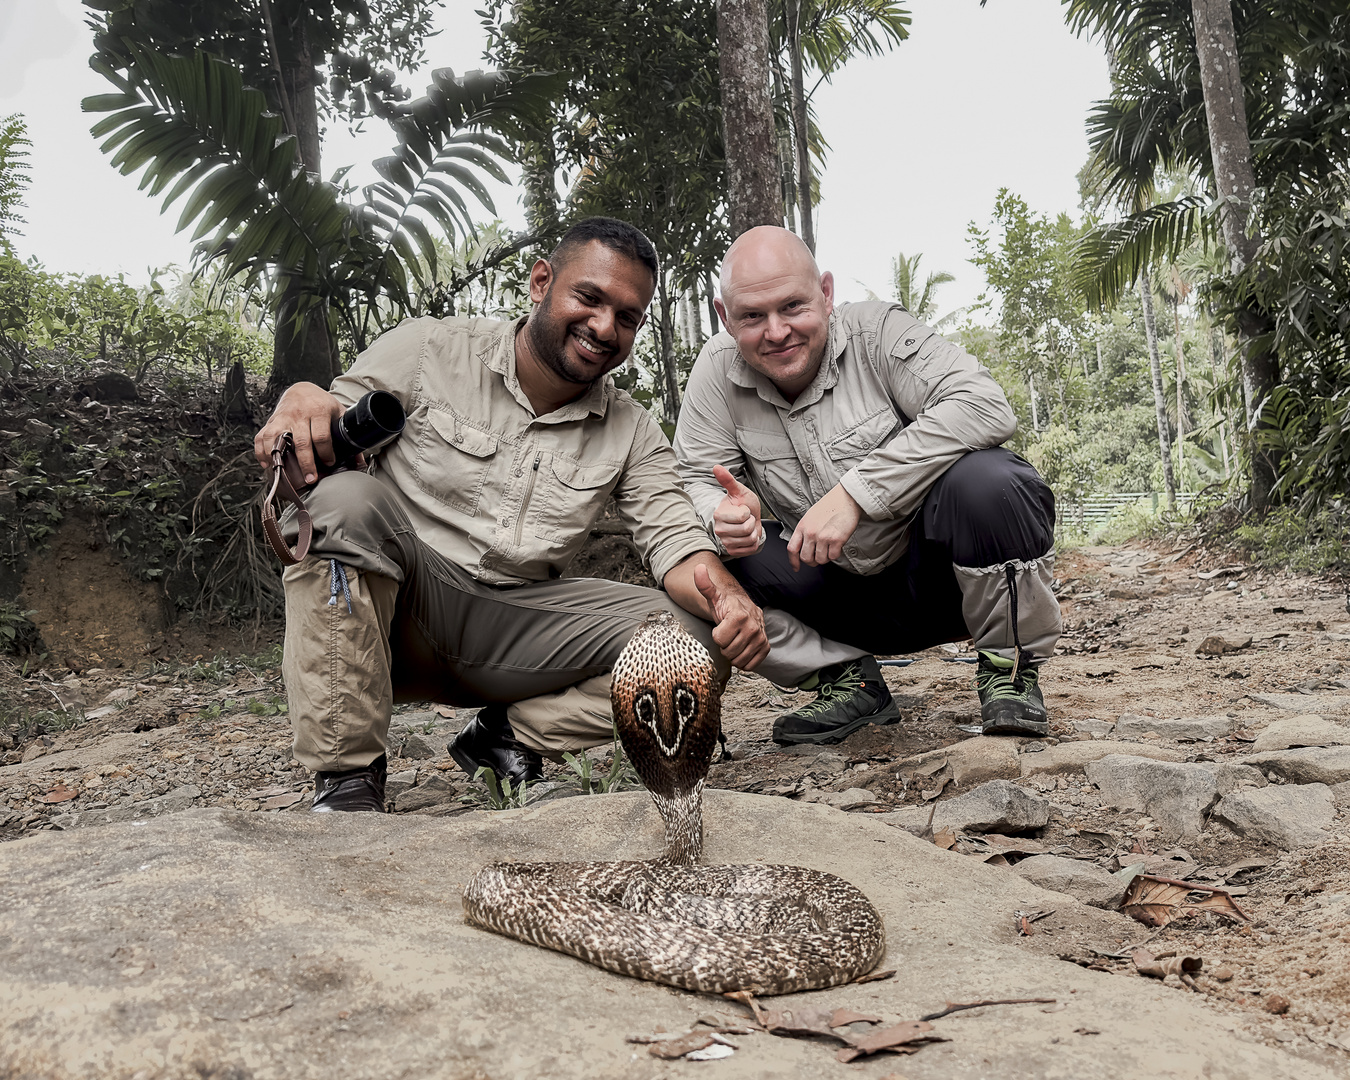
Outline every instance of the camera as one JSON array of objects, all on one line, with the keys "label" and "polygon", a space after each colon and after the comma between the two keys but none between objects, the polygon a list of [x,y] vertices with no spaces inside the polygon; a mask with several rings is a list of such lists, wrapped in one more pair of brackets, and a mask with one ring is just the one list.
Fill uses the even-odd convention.
[{"label": "camera", "polygon": [[376,450],[388,444],[402,432],[405,422],[405,413],[396,396],[384,391],[370,391],[340,415],[333,419],[330,429],[335,457],[335,468],[344,466],[361,453]]}]

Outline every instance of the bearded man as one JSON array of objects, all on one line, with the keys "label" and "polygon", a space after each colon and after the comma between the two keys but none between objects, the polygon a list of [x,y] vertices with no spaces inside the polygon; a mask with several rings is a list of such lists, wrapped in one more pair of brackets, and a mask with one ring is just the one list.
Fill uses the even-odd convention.
[{"label": "bearded man", "polygon": [[[265,468],[276,436],[290,430],[307,482],[318,476],[314,458],[333,464],[330,422],[371,389],[397,396],[408,418],[401,436],[362,470],[325,475],[307,498],[314,529],[310,556],[285,572],[286,624],[283,667],[297,760],[318,774],[314,811],[383,811],[387,734],[393,702],[426,700],[483,708],[448,748],[471,776],[482,766],[516,786],[540,778],[543,755],[595,746],[612,738],[608,672],[630,635],[653,609],[669,608],[709,650],[725,680],[732,664],[748,670],[759,666],[770,650],[763,614],[724,568],[678,480],[672,449],[655,421],[606,375],[626,361],[653,294],[659,265],[650,241],[630,224],[593,217],[573,226],[530,274],[531,313],[516,322],[463,318],[407,320],[377,339],[327,391],[311,383],[290,387],[255,440],[255,454]],[[661,591],[609,581],[561,578],[611,497]],[[791,671],[844,652],[779,615],[778,637]]]},{"label": "bearded man", "polygon": [[1045,735],[1048,725],[1038,668],[1053,652],[1061,630],[1060,608],[1052,591],[1054,499],[1031,465],[999,445],[1015,432],[1015,417],[1002,391],[976,359],[892,302],[834,304],[833,276],[820,271],[806,245],[788,230],[767,226],[750,230],[734,241],[723,262],[717,310],[727,331],[707,341],[690,375],[674,441],[680,472],[703,522],[754,602],[790,613],[829,640],[852,647],[850,659],[822,667],[797,684],[819,692],[815,700],[776,719],[772,736],[779,743],[835,743],[867,723],[891,723],[899,717],[874,655],[904,653],[971,637],[977,654],[976,684],[985,734]]}]

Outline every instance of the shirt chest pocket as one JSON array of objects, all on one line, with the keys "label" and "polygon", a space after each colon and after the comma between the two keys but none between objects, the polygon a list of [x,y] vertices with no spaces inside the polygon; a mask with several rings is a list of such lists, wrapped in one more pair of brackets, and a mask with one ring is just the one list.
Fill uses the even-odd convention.
[{"label": "shirt chest pocket", "polygon": [[425,491],[458,512],[468,515],[476,514],[498,450],[498,438],[490,433],[469,425],[462,417],[440,410],[428,409],[427,421],[419,433],[414,474],[417,483]]},{"label": "shirt chest pocket", "polygon": [[559,545],[566,545],[579,535],[587,532],[603,511],[605,503],[615,487],[622,468],[622,462],[580,462],[553,452],[546,466],[541,467],[531,502],[532,532],[540,538]]},{"label": "shirt chest pocket", "polygon": [[752,429],[739,429],[736,436],[759,494],[776,513],[791,513],[797,515],[805,512],[809,504],[803,470],[792,443],[783,434]]},{"label": "shirt chest pocket", "polygon": [[831,460],[839,466],[841,475],[863,458],[890,439],[902,426],[898,417],[888,409],[873,414],[829,441],[825,448]]}]

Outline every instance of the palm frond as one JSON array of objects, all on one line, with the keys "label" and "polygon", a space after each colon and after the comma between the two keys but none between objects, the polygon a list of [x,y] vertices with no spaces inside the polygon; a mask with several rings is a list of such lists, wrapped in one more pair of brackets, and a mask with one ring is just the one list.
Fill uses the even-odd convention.
[{"label": "palm frond", "polygon": [[1097,226],[1089,230],[1075,247],[1073,283],[1082,292],[1090,307],[1112,306],[1137,278],[1141,269],[1157,262],[1175,260],[1184,248],[1198,240],[1207,246],[1218,235],[1214,207],[1198,196],[1188,195],[1133,214],[1123,220]]}]

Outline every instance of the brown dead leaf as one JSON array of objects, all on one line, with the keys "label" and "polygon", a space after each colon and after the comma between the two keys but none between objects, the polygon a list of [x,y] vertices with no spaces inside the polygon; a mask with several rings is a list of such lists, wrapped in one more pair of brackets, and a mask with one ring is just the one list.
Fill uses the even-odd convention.
[{"label": "brown dead leaf", "polygon": [[906,1054],[916,1052],[921,1045],[932,1042],[951,1041],[929,1033],[933,1030],[932,1024],[924,1021],[910,1021],[901,1023],[866,1036],[855,1039],[852,1045],[837,1052],[836,1059],[844,1063],[850,1062],[860,1057],[884,1051]]},{"label": "brown dead leaf", "polygon": [[1135,968],[1143,975],[1164,980],[1169,975],[1181,977],[1195,974],[1203,968],[1203,959],[1199,957],[1191,957],[1172,955],[1164,957],[1155,957],[1148,949],[1135,949],[1131,956]]},{"label": "brown dead leaf", "polygon": [[452,707],[442,705],[438,705],[434,711],[439,716],[446,719],[454,719],[456,716],[456,710]]},{"label": "brown dead leaf", "polygon": [[895,976],[897,972],[896,968],[887,970],[875,971],[865,974],[853,980],[855,984],[860,984],[875,981],[879,981],[889,979]]},{"label": "brown dead leaf", "polygon": [[781,1010],[764,1010],[762,1023],[765,1029],[772,1034],[783,1035],[817,1035],[842,1041],[850,1041],[848,1036],[842,1035],[832,1030],[832,1011],[814,1008]]},{"label": "brown dead leaf", "polygon": [[297,792],[291,792],[269,798],[262,803],[262,808],[266,810],[281,810],[294,805],[303,799],[303,793]]},{"label": "brown dead leaf", "polygon": [[[1121,905],[1122,911],[1144,924],[1160,928],[1196,910],[1206,910],[1245,921],[1247,917],[1231,896],[1224,891],[1192,883],[1140,874],[1131,881]],[[1188,898],[1192,892],[1203,892],[1209,894],[1202,901],[1190,902]]]},{"label": "brown dead leaf", "polygon": [[941,849],[949,850],[956,846],[957,842],[957,834],[952,828],[944,828],[937,831],[933,838],[933,843]]},{"label": "brown dead leaf", "polygon": [[832,1028],[843,1027],[856,1022],[880,1023],[882,1019],[878,1016],[859,1013],[846,1008],[834,1009],[829,1022]]},{"label": "brown dead leaf", "polygon": [[675,1060],[693,1051],[700,1050],[712,1045],[715,1041],[711,1035],[706,1033],[691,1032],[682,1036],[648,1045],[648,1054],[666,1060]]},{"label": "brown dead leaf", "polygon": [[77,797],[79,793],[78,789],[67,787],[63,785],[59,785],[41,797],[40,801],[50,804],[60,803]]}]

